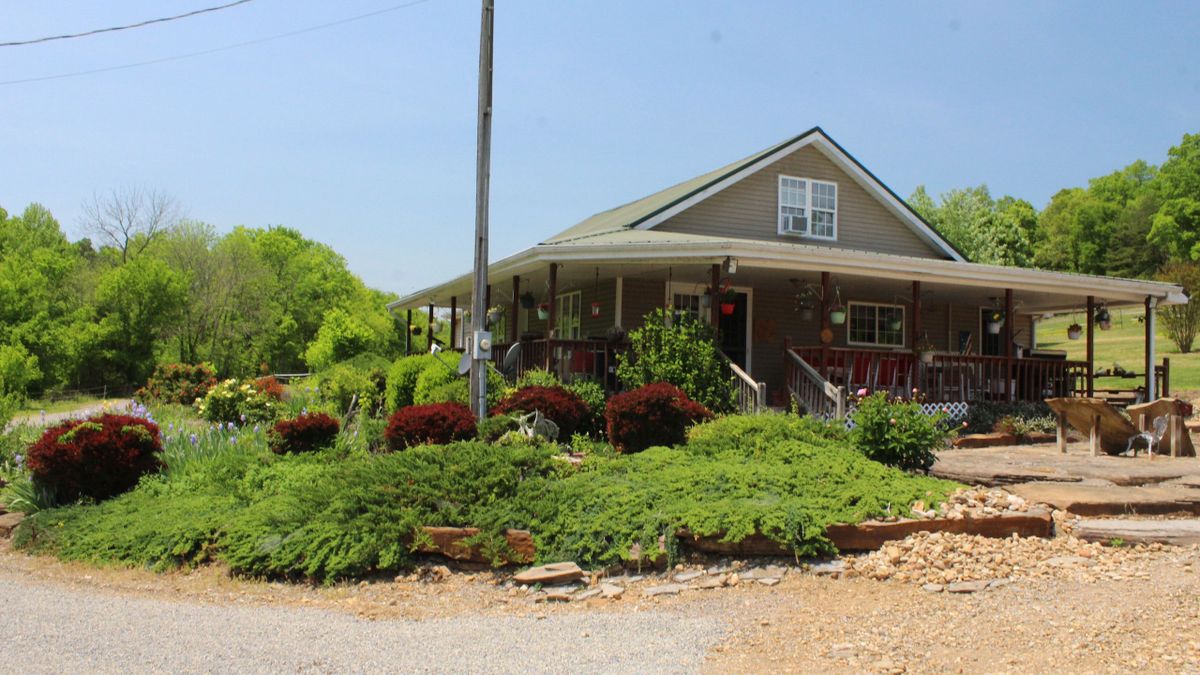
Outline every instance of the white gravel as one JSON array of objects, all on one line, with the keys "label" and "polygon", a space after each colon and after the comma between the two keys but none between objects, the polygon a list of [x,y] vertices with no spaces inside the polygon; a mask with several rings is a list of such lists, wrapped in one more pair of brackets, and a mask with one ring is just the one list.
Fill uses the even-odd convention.
[{"label": "white gravel", "polygon": [[239,673],[316,672],[460,672],[481,673],[640,672],[687,673],[699,671],[707,649],[724,637],[729,627],[721,620],[658,611],[554,614],[541,618],[487,616],[424,620],[367,621],[327,610],[266,606],[228,606],[124,597],[22,580],[0,575],[0,673],[235,672]]}]

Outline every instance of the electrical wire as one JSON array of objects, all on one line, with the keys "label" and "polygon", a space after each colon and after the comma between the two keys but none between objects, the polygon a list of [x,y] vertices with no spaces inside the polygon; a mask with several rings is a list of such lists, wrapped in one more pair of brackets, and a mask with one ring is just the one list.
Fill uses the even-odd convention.
[{"label": "electrical wire", "polygon": [[139,28],[155,24],[172,21],[221,10],[248,3],[253,0],[238,0],[222,5],[200,9],[177,15],[143,21],[132,24],[91,30],[79,33],[43,37],[24,41],[0,42],[0,47],[9,47],[30,45],[53,41],[85,37],[100,34]]},{"label": "electrical wire", "polygon": [[155,59],[88,70],[46,76],[0,81],[0,86],[55,80],[127,69],[186,59],[259,44],[329,28],[430,2],[432,0],[414,0],[371,12],[305,28],[215,48]]}]

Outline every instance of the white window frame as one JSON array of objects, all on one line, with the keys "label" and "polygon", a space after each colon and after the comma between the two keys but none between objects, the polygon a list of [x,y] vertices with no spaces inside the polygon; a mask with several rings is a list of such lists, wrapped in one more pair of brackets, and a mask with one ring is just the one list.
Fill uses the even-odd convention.
[{"label": "white window frame", "polygon": [[[558,294],[555,300],[556,304],[555,311],[555,337],[559,339],[580,339],[581,335],[582,301],[581,291],[576,291]],[[574,306],[574,314],[564,311],[564,305]]]},{"label": "white window frame", "polygon": [[[800,237],[810,239],[836,241],[838,229],[838,205],[840,189],[836,182],[779,174],[777,188],[777,231],[779,235]],[[807,229],[803,231],[796,231],[784,228],[784,222],[783,209],[785,205],[783,201],[784,183],[789,180],[803,182],[805,193],[804,215]],[[834,207],[832,211],[832,234],[828,236],[813,234],[813,194],[815,185],[831,186],[834,191]],[[828,213],[829,209],[817,209]]]},{"label": "white window frame", "polygon": [[[908,343],[907,329],[908,325],[907,309],[905,305],[884,303],[852,301],[847,303],[846,330],[846,345],[881,348],[900,349],[904,348]],[[876,327],[876,342],[869,342],[852,340],[853,308],[857,306],[874,308]],[[901,316],[900,342],[898,344],[878,342],[878,312],[879,308],[899,309]]]},{"label": "white window frame", "polygon": [[[753,333],[754,291],[752,287],[733,286],[732,290],[738,293],[743,293],[747,294],[746,331],[746,342],[745,371],[753,376],[753,371],[751,370],[754,340]],[[675,294],[684,295],[698,295],[695,285],[683,282],[671,282],[666,285],[666,295],[664,301],[666,308],[674,309],[674,298]],[[701,320],[707,325],[711,325],[712,314],[711,304],[708,312],[702,312]]]}]

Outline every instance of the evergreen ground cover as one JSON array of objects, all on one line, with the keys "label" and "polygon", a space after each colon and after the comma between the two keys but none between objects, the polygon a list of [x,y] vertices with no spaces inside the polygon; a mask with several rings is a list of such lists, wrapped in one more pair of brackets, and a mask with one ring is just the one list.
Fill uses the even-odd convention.
[{"label": "evergreen ground cover", "polygon": [[578,469],[564,461],[555,445],[496,446],[476,440],[374,455],[367,440],[348,427],[330,449],[286,457],[269,452],[265,429],[216,427],[174,417],[186,409],[163,410],[165,472],[145,477],[134,490],[108,501],[43,510],[28,518],[15,538],[18,547],[71,560],[166,569],[218,560],[245,576],[330,581],[402,569],[411,564],[421,525],[474,526],[483,530],[476,540],[499,561],[505,552],[502,531],[509,527],[533,532],[540,562],[569,558],[587,566],[628,561],[635,549],[650,553],[664,547],[673,556],[678,529],[735,542],[758,531],[803,556],[833,551],[824,534],[826,525],[906,512],[913,500],[935,502],[957,486],[947,481],[914,476],[867,459],[847,445],[843,431],[794,416],[725,417],[694,428],[686,445],[654,448],[631,456],[594,452]]}]

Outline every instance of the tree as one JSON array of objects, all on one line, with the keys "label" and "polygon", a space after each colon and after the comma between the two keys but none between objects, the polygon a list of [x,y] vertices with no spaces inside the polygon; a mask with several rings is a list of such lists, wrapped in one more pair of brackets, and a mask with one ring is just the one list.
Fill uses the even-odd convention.
[{"label": "tree", "polygon": [[121,265],[127,262],[130,258],[140,254],[157,239],[181,220],[182,208],[176,199],[162,192],[135,187],[113,189],[106,196],[95,195],[82,206],[84,228],[98,238],[101,244],[111,246],[119,252]]},{"label": "tree", "polygon": [[1189,298],[1189,303],[1182,305],[1171,305],[1162,308],[1159,312],[1168,336],[1176,345],[1181,353],[1190,353],[1197,335],[1200,330],[1200,302],[1194,301],[1200,288],[1200,263],[1190,262],[1169,263],[1158,276],[1161,280],[1182,285]]},{"label": "tree", "polygon": [[99,280],[95,298],[101,334],[100,360],[123,384],[140,384],[148,377],[155,363],[155,348],[177,317],[186,299],[186,285],[184,277],[160,260],[146,256],[132,259],[128,264],[110,270]]},{"label": "tree", "polygon": [[1037,212],[1029,202],[1008,196],[994,201],[985,184],[975,187],[954,189],[940,195],[940,204],[929,196],[923,186],[919,186],[908,201],[914,209],[971,261],[979,263],[1003,265],[1027,265],[1032,259],[1034,243],[1037,237]]},{"label": "tree", "polygon": [[336,363],[358,355],[374,351],[377,345],[375,332],[359,317],[340,308],[334,308],[326,313],[323,323],[316,336],[305,351],[305,358],[310,368],[315,371],[320,371]]}]

